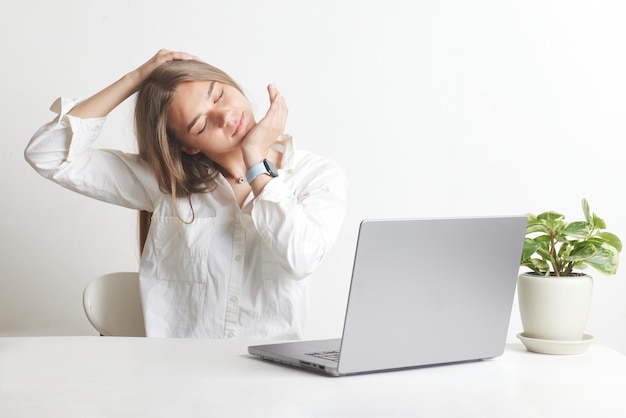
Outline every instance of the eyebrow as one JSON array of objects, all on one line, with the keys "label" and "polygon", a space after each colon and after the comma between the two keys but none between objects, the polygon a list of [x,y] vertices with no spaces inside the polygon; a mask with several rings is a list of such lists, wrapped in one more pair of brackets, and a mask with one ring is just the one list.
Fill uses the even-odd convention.
[{"label": "eyebrow", "polygon": [[[198,120],[202,115],[203,114],[198,114],[200,115],[195,116],[191,122],[187,125],[187,132],[190,134],[191,130]],[[207,96],[210,97],[214,88],[216,81],[212,81],[209,87],[209,90]]]}]

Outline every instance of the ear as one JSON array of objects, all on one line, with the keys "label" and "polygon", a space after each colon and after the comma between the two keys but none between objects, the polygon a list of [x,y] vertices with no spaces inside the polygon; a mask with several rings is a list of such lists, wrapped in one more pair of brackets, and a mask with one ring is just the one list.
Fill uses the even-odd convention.
[{"label": "ear", "polygon": [[197,148],[193,148],[186,146],[183,145],[181,150],[187,154],[192,155],[198,154],[200,151],[201,150]]}]

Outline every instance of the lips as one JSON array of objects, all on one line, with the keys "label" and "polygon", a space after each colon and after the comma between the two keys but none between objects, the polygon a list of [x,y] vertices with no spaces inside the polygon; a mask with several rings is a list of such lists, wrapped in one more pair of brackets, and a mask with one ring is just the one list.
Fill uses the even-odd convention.
[{"label": "lips", "polygon": [[237,135],[243,125],[244,119],[243,114],[242,114],[231,136],[233,137]]}]

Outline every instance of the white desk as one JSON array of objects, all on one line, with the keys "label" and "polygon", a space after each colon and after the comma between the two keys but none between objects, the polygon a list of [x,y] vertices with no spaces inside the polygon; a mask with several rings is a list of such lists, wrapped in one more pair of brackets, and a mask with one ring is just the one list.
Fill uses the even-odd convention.
[{"label": "white desk", "polygon": [[0,416],[8,418],[29,417],[250,417],[499,417],[626,417],[626,357],[605,346],[593,344],[586,354],[571,356],[550,356],[527,352],[521,344],[508,345],[504,356],[488,361],[374,374],[334,378],[261,361],[246,354],[248,341],[95,337],[0,338]]}]

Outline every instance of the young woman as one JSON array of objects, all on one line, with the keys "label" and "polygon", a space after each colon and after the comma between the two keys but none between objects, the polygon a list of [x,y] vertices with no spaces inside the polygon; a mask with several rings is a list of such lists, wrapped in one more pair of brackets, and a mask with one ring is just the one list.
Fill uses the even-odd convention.
[{"label": "young woman", "polygon": [[[257,123],[248,101],[236,83],[222,71],[186,53],[161,50],[147,62],[87,100],[58,99],[51,109],[59,115],[36,132],[25,151],[25,158],[42,176],[79,193],[107,202],[152,214],[139,268],[142,300],[147,335],[155,337],[179,337],[296,339],[301,337],[307,310],[307,278],[323,260],[337,237],[346,210],[346,180],[343,170],[333,161],[295,148],[292,138],[284,133],[287,111],[285,100],[274,86],[267,86],[270,104],[267,113]],[[108,113],[136,92],[135,120],[140,155],[92,148]]]}]

